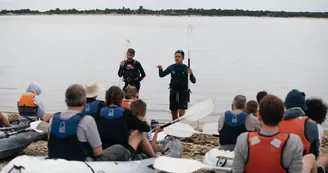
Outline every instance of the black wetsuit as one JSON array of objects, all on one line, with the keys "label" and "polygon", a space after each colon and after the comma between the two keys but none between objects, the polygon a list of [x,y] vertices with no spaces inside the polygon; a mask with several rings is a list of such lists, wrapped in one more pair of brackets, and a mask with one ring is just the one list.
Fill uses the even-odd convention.
[{"label": "black wetsuit", "polygon": [[[169,74],[171,74],[170,90],[170,94],[169,98],[170,102],[170,110],[187,109],[188,107],[188,103],[190,99],[190,91],[188,87],[188,66],[184,64],[172,64],[163,71],[162,69],[159,69],[159,75],[160,77],[164,77]],[[190,80],[192,83],[196,83],[196,79],[194,75],[190,73]]]},{"label": "black wetsuit", "polygon": [[129,85],[134,86],[139,90],[140,88],[140,81],[143,80],[146,75],[140,63],[136,60],[128,61],[126,59],[125,64],[123,67],[121,65],[118,71],[118,76],[121,77],[123,76],[123,80],[125,83],[123,90]]}]

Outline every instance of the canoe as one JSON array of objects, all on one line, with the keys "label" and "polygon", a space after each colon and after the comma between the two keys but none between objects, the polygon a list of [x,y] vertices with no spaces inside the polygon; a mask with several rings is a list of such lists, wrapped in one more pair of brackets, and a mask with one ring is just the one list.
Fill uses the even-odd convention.
[{"label": "canoe", "polygon": [[[214,148],[207,152],[203,158],[203,163],[207,165],[218,167],[224,167],[231,168],[232,166],[232,160],[234,156],[234,152],[230,151],[220,150],[218,148]],[[222,172],[218,170],[219,171],[214,171],[217,173],[224,173]]]},{"label": "canoe", "polygon": [[1,171],[1,173],[19,173],[20,171],[26,173],[45,173],[43,172],[52,173],[59,173],[57,172],[63,173],[67,172],[68,173],[74,172],[85,173],[108,173],[112,172],[119,173],[153,173],[158,172],[152,166],[156,158],[142,160],[138,161],[120,162],[90,162],[70,161],[59,159],[54,160],[52,159],[45,159],[45,157],[20,156],[19,156],[14,159],[5,166]]},{"label": "canoe", "polygon": [[0,160],[3,159],[10,157],[15,156],[21,152],[26,148],[33,142],[39,140],[40,140],[47,136],[46,133],[39,133],[35,131],[31,130],[28,130],[29,126],[30,125],[23,125],[21,126],[1,128],[0,129]]}]

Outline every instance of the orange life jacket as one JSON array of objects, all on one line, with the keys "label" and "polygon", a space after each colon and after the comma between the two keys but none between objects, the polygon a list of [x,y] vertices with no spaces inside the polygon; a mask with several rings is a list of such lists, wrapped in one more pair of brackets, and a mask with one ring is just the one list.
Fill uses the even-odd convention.
[{"label": "orange life jacket", "polygon": [[306,154],[310,153],[310,150],[311,144],[307,139],[305,135],[305,124],[306,122],[309,118],[306,116],[300,116],[300,117],[283,120],[280,124],[279,131],[283,132],[292,133],[297,135],[300,137],[304,147],[304,153]]},{"label": "orange life jacket", "polygon": [[20,106],[33,107],[38,107],[34,104],[33,99],[33,98],[37,95],[32,93],[26,94],[27,93],[23,94],[22,95],[18,103],[18,106],[22,107]]},{"label": "orange life jacket", "polygon": [[282,156],[285,145],[289,137],[289,133],[279,133],[273,136],[263,136],[256,132],[249,132],[248,137],[248,146],[249,150],[248,158],[247,162],[245,166],[245,173],[286,173],[287,169],[283,167],[282,162]]},{"label": "orange life jacket", "polygon": [[130,105],[132,101],[130,100],[125,99],[122,101],[122,105],[121,105],[123,108],[130,109]]}]

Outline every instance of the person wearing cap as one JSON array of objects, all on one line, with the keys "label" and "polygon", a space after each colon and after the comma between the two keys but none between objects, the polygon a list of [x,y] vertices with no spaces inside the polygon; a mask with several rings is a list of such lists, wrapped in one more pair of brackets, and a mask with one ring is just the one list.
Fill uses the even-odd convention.
[{"label": "person wearing cap", "polygon": [[307,107],[305,97],[305,93],[295,89],[289,92],[284,102],[286,110],[284,114],[284,119],[281,123],[279,129],[282,132],[286,132],[296,134],[301,138],[304,148],[304,154],[313,153],[317,158],[319,155],[319,138],[317,125],[308,118],[305,114]]},{"label": "person wearing cap", "polygon": [[99,114],[101,109],[104,107],[105,107],[105,102],[100,100],[97,100],[97,97],[103,89],[104,87],[103,85],[94,81],[85,85],[86,92],[87,102],[84,108],[83,113],[89,115],[93,115],[91,116],[96,117],[95,115],[98,113]]},{"label": "person wearing cap", "polygon": [[45,115],[45,110],[43,104],[43,102],[40,97],[41,91],[41,90],[37,82],[33,81],[31,82],[30,82],[27,89],[26,88],[26,93],[22,94],[17,104],[20,117],[20,121],[23,123],[27,123],[41,119],[46,122],[48,122],[51,117],[51,115]]},{"label": "person wearing cap", "polygon": [[226,111],[224,115],[219,117],[218,127],[218,131],[220,135],[219,139],[220,145],[220,149],[233,151],[234,150],[237,138],[241,133],[251,131],[259,131],[261,126],[259,120],[254,116],[245,111],[246,101],[247,103],[246,97],[242,95],[236,95],[232,103],[232,110]]},{"label": "person wearing cap", "polygon": [[174,120],[178,118],[183,116],[185,114],[185,110],[188,109],[188,104],[190,100],[190,91],[188,81],[188,74],[190,74],[190,81],[195,84],[196,83],[196,79],[193,73],[191,68],[183,63],[184,58],[185,54],[183,50],[177,50],[174,55],[175,55],[175,64],[168,66],[163,72],[163,68],[161,64],[156,67],[159,69],[159,77],[164,77],[168,75],[169,74],[171,74],[171,80],[169,85],[170,87],[170,93],[169,100],[170,104],[169,108],[171,111],[172,119]]}]

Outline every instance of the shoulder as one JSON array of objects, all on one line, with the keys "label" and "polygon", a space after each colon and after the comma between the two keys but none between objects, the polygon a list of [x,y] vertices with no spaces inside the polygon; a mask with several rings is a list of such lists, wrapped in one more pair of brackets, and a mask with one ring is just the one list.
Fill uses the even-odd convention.
[{"label": "shoulder", "polygon": [[96,123],[95,122],[95,121],[93,117],[89,115],[84,115],[81,119],[79,125],[79,126],[83,126],[81,127],[86,126],[91,126]]},{"label": "shoulder", "polygon": [[318,136],[318,126],[314,123],[308,119],[309,120],[306,120],[305,124],[305,128],[306,134],[309,134],[306,136],[310,136],[314,135]]},{"label": "shoulder", "polygon": [[238,136],[236,145],[239,146],[249,146],[247,144],[249,132],[245,132],[243,133]]},{"label": "shoulder", "polygon": [[289,134],[289,137],[286,143],[286,147],[284,147],[290,149],[292,148],[296,150],[300,150],[303,151],[303,145],[301,140],[299,136],[294,134]]}]

